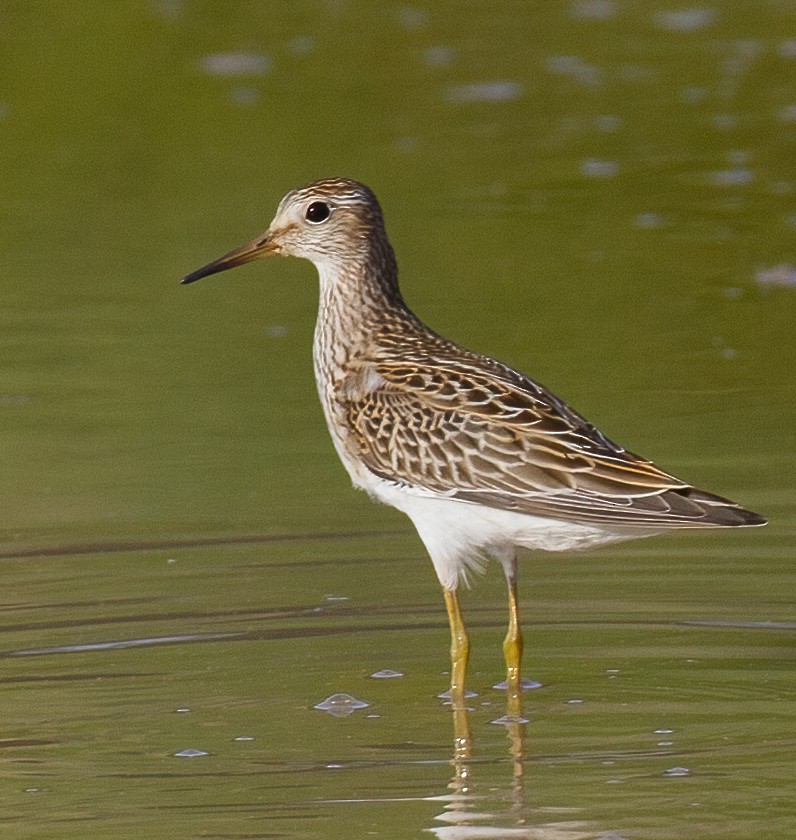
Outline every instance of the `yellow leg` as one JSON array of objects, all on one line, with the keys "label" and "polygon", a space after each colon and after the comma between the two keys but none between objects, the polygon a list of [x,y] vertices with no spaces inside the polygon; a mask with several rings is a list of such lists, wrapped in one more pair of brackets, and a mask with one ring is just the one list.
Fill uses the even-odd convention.
[{"label": "yellow leg", "polygon": [[457,772],[457,776],[461,776],[466,782],[467,767],[459,767],[458,762],[471,757],[472,749],[472,742],[469,723],[469,714],[467,708],[463,705],[453,708],[454,734],[454,761]]},{"label": "yellow leg", "polygon": [[510,712],[513,708],[519,709],[521,693],[521,662],[523,650],[523,638],[519,622],[516,577],[511,574],[508,578],[508,590],[509,622],[508,631],[503,646],[504,653],[507,669],[507,688]]},{"label": "yellow leg", "polygon": [[456,590],[444,590],[444,598],[449,620],[451,635],[451,701],[454,708],[464,708],[464,695],[467,669],[469,657],[469,641],[460,610]]}]

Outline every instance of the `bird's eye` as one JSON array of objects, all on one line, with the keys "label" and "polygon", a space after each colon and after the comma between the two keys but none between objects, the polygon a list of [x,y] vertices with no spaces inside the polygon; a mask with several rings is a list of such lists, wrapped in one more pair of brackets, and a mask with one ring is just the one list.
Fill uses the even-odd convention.
[{"label": "bird's eye", "polygon": [[320,201],[313,202],[306,208],[305,215],[306,220],[312,223],[317,224],[321,223],[330,217],[331,209],[327,203]]}]

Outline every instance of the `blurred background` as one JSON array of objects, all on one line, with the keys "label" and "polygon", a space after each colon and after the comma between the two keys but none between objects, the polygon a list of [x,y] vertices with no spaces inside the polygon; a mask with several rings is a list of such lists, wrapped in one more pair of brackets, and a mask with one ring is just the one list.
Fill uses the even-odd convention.
[{"label": "blurred background", "polygon": [[[539,378],[615,439],[680,476],[770,516],[765,531],[656,540],[576,558],[541,557],[526,563],[529,671],[546,686],[532,697],[536,762],[555,756],[530,802],[506,768],[502,728],[493,726],[504,612],[501,576],[492,574],[466,599],[476,630],[477,725],[496,825],[539,825],[526,837],[677,836],[749,836],[790,837],[796,824],[789,795],[776,787],[793,742],[782,726],[794,614],[783,594],[792,566],[796,341],[796,5],[793,1],[682,3],[600,0],[501,3],[145,0],[123,3],[84,1],[0,5],[0,268],[3,278],[0,378],[0,556],[3,560],[5,769],[0,771],[9,837],[116,836],[349,836],[355,832],[408,837],[436,823],[428,797],[447,790],[450,720],[434,695],[446,686],[447,628],[432,568],[408,521],[353,492],[330,444],[315,393],[310,352],[318,286],[310,264],[276,259],[181,288],[180,277],[266,228],[283,193],[314,178],[340,175],[363,180],[380,196],[409,305],[439,332]],[[382,708],[340,721],[310,708],[334,690],[381,696]],[[390,665],[406,677],[374,682],[369,674]],[[684,740],[652,735],[676,721]],[[181,764],[175,753],[190,747],[207,754]],[[629,775],[607,764],[620,751]],[[556,807],[569,815],[549,827]]]}]

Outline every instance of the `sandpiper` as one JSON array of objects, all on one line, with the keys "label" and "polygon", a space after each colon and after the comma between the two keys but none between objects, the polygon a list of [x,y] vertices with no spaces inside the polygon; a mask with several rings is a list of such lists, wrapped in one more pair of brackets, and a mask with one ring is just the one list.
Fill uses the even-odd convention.
[{"label": "sandpiper", "polygon": [[314,337],[314,366],[319,394],[333,443],[355,486],[409,515],[427,549],[443,589],[451,633],[451,698],[461,707],[470,645],[458,604],[457,587],[491,557],[501,562],[508,584],[509,624],[504,646],[509,694],[518,697],[523,641],[518,617],[517,562],[521,550],[574,550],[677,529],[764,525],[765,519],[731,501],[693,487],[616,444],[541,384],[492,358],[466,350],[432,331],[407,307],[399,290],[397,265],[377,199],[368,187],[346,178],[320,180],[285,195],[267,232],[183,278],[184,284],[274,253],[306,258],[315,264],[320,278],[320,303]]}]

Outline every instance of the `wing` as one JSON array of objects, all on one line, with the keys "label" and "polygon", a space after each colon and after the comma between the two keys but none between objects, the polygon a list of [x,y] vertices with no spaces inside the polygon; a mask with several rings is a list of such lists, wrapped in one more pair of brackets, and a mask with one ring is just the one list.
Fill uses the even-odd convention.
[{"label": "wing", "polygon": [[348,424],[362,460],[371,472],[385,479],[464,501],[517,512],[597,524],[654,528],[757,524],[748,517],[756,517],[728,500],[698,490],[659,469],[656,465],[618,446],[540,384],[495,361],[472,354],[464,358],[459,351],[440,361],[426,359],[379,360],[368,363],[358,381],[368,385],[351,389],[347,404]]}]

